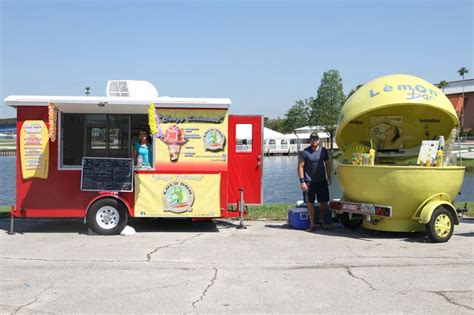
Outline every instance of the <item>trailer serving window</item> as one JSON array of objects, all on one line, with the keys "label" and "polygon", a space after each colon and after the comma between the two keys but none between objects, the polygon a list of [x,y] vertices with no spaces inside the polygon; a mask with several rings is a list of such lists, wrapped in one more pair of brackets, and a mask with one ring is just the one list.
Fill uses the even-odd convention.
[{"label": "trailer serving window", "polygon": [[130,115],[112,114],[86,114],[86,156],[91,157],[104,157],[125,158],[130,156],[130,138],[129,133]]},{"label": "trailer serving window", "polygon": [[137,141],[136,137],[139,129],[147,129],[148,126],[147,115],[109,114],[79,114],[61,113],[61,140],[60,163],[61,167],[66,168],[73,168],[80,167],[82,162],[82,157],[104,157],[127,158],[132,156],[132,144]]}]

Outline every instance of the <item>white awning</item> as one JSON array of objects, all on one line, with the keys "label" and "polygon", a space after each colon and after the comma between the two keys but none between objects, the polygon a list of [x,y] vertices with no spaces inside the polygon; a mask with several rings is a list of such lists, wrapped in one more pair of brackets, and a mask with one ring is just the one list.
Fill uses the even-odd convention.
[{"label": "white awning", "polygon": [[228,109],[232,101],[227,98],[183,98],[159,97],[152,99],[141,99],[126,97],[102,97],[80,96],[31,96],[13,95],[5,98],[4,102],[9,106],[15,107],[20,106],[47,106],[49,102],[53,103],[61,112],[68,113],[100,113],[135,114],[146,114],[149,104],[154,103],[156,107],[167,108],[196,108],[219,109]]},{"label": "white awning", "polygon": [[264,127],[264,139],[285,139],[285,138],[284,134],[278,132],[268,128]]}]

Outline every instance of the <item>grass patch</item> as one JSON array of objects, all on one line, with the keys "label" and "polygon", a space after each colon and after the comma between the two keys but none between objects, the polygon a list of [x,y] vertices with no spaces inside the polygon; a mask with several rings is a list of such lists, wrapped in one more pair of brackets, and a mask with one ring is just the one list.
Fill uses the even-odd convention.
[{"label": "grass patch", "polygon": [[261,206],[249,206],[248,210],[248,214],[246,218],[251,220],[258,219],[281,220],[287,220],[288,209],[295,207],[295,204],[278,204],[265,204]]},{"label": "grass patch", "polygon": [[5,217],[10,216],[11,210],[11,206],[0,206],[0,217]]},{"label": "grass patch", "polygon": [[461,208],[463,208],[466,203],[467,203],[468,213],[467,211],[467,216],[469,216],[474,217],[474,201],[465,202],[459,201],[460,202],[455,202],[455,204],[454,204],[456,209]]},{"label": "grass patch", "polygon": [[474,159],[463,159],[462,162],[462,166],[464,166],[466,167],[466,171],[469,172],[474,172]]}]

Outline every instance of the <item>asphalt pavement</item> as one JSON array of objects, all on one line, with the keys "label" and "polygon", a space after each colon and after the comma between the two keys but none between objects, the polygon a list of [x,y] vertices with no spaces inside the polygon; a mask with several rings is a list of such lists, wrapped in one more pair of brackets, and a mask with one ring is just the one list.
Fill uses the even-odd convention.
[{"label": "asphalt pavement", "polygon": [[345,229],[337,223],[330,225],[328,230],[311,233],[290,229],[284,221],[245,221],[246,229],[237,229],[234,221],[218,220],[211,222],[163,221],[158,220],[135,222],[136,234],[129,236],[106,236],[90,235],[81,220],[16,220],[16,235],[8,235],[9,220],[1,219],[0,227],[0,314],[68,314],[72,313],[135,314],[177,313],[182,314],[233,313],[333,313],[370,314],[391,313],[474,314],[474,219],[464,219],[455,229],[455,233],[448,243],[436,244],[430,243],[423,233],[377,233],[362,229],[354,231]]}]

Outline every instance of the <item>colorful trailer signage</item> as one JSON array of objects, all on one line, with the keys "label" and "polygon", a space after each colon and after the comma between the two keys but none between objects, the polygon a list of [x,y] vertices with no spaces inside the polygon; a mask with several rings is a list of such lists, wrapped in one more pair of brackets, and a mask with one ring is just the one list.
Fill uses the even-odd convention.
[{"label": "colorful trailer signage", "polygon": [[216,217],[220,216],[220,195],[219,190],[221,178],[219,174],[182,174],[178,175],[172,174],[137,174],[135,180],[135,216],[140,217],[175,217],[179,216],[186,217]]},{"label": "colorful trailer signage", "polygon": [[160,141],[156,141],[155,149],[156,165],[161,168],[175,164],[179,164],[183,166],[190,165],[199,166],[199,164],[221,164],[226,165],[228,156],[226,142],[228,125],[227,110],[184,109],[160,109],[156,110],[160,118],[160,127],[164,136]]}]

